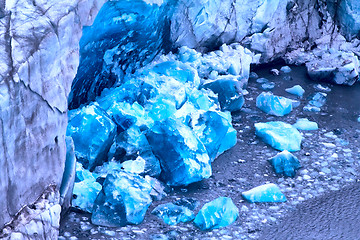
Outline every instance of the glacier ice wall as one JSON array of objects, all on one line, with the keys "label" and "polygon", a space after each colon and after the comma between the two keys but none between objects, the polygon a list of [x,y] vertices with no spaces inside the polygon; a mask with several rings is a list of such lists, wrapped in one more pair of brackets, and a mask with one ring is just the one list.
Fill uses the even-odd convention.
[{"label": "glacier ice wall", "polygon": [[[106,0],[53,1],[7,0],[0,2],[0,93],[0,193],[4,201],[0,201],[0,228],[12,219],[22,206],[35,201],[48,184],[60,184],[65,157],[65,135],[67,120],[66,113],[68,105],[67,99],[79,62],[79,42],[82,32],[82,26],[90,25]],[[89,52],[82,52],[82,64],[74,85],[79,86],[78,100],[73,101],[78,104],[93,98],[83,91],[88,90],[97,93],[103,88],[122,80],[121,75],[137,67],[139,63],[144,64],[156,53],[169,46],[174,48],[185,45],[203,51],[219,47],[223,43],[239,42],[253,51],[262,55],[261,61],[265,62],[281,56],[286,52],[301,48],[308,50],[325,41],[328,43],[338,35],[338,26],[343,34],[350,40],[359,33],[359,6],[357,0],[289,0],[285,1],[273,0],[233,0],[217,1],[189,0],[168,1],[174,12],[169,15],[169,22],[164,22],[160,26],[156,16],[161,16],[162,3],[167,1],[148,1],[154,4],[149,8],[154,20],[143,25],[155,30],[159,35],[155,36],[149,35],[149,46],[142,48],[135,47],[132,52],[122,51],[111,41],[101,46],[101,40],[93,44],[84,38],[80,44],[89,46]],[[117,64],[124,66],[123,72],[112,72],[113,67],[106,64],[106,59],[116,60]],[[100,32],[92,26],[87,31],[100,38],[106,32]],[[85,59],[91,51],[100,59],[92,58],[86,63]],[[124,43],[134,42],[135,38],[125,36]],[[131,19],[130,13],[124,19],[118,18],[119,21]],[[169,42],[164,43],[165,35],[169,34]],[[125,60],[137,56],[136,62]],[[112,33],[121,33],[121,30],[111,29]],[[105,78],[110,82],[93,80]],[[334,25],[334,18],[339,25]],[[85,80],[91,81],[85,84]]]},{"label": "glacier ice wall", "polygon": [[11,1],[5,0],[0,2],[0,150],[0,193],[1,197],[0,206],[0,229],[13,218],[18,211],[25,205],[32,203],[40,196],[48,185],[60,186],[66,155],[65,135],[67,123],[67,99],[73,79],[76,73],[79,60],[79,42],[83,25],[90,25],[104,1],[100,0],[60,1],[39,1],[23,0]]}]

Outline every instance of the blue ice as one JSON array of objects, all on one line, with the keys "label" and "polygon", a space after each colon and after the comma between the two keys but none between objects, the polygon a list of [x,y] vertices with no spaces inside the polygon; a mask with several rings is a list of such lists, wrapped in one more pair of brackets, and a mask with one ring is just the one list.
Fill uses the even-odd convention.
[{"label": "blue ice", "polygon": [[289,124],[279,121],[272,121],[274,122],[259,123],[255,123],[256,135],[261,138],[264,142],[268,144],[274,148],[281,151],[286,150],[291,151],[298,151],[301,149],[301,145],[302,137],[300,133],[296,128]]},{"label": "blue ice", "polygon": [[272,183],[268,183],[270,184],[265,184],[254,188],[250,190],[243,192],[242,195],[244,199],[251,203],[273,202],[283,202],[287,201],[287,200],[284,194],[283,194],[278,186]]},{"label": "blue ice", "polygon": [[290,99],[284,97],[273,95],[272,93],[268,92],[263,92],[257,97],[256,102],[256,106],[263,111],[268,114],[274,115],[277,116],[283,116],[290,113],[292,111],[293,107],[293,101]]},{"label": "blue ice", "polygon": [[300,163],[298,159],[292,154],[286,150],[284,150],[269,160],[269,161],[273,167],[276,173],[280,175],[284,175],[286,177],[294,177],[296,173],[296,170],[300,168]]},{"label": "blue ice", "polygon": [[302,97],[305,92],[305,91],[300,85],[296,85],[290,88],[285,89],[285,91],[296,96],[301,97]]},{"label": "blue ice", "polygon": [[225,227],[235,222],[239,215],[239,211],[231,199],[227,197],[220,197],[204,205],[196,216],[194,222],[197,227],[204,231],[209,230]]},{"label": "blue ice", "polygon": [[298,129],[301,130],[309,131],[310,130],[317,130],[318,128],[318,124],[316,122],[310,121],[306,118],[299,118],[293,126]]}]

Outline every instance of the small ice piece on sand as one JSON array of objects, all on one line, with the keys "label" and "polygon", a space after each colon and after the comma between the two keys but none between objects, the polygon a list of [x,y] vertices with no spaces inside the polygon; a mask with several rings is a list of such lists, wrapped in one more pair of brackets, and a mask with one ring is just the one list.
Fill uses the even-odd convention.
[{"label": "small ice piece on sand", "polygon": [[277,174],[286,176],[287,177],[294,177],[296,174],[296,170],[300,168],[301,166],[299,160],[292,154],[286,150],[284,150],[269,160],[274,169]]},{"label": "small ice piece on sand", "polygon": [[192,221],[195,217],[194,213],[189,209],[187,207],[181,206],[176,205],[172,203],[165,203],[167,204],[162,204],[156,207],[151,213],[155,215],[162,219],[166,224],[171,225],[175,225],[181,222],[187,222]]},{"label": "small ice piece on sand", "polygon": [[271,68],[270,73],[276,76],[279,76],[280,75],[280,71],[277,69],[272,69]]},{"label": "small ice piece on sand", "polygon": [[299,118],[295,124],[292,125],[299,130],[303,130],[307,131],[312,130],[317,130],[318,128],[318,124],[315,122],[310,121],[306,118]]},{"label": "small ice piece on sand", "polygon": [[274,115],[277,116],[283,116],[291,112],[293,108],[293,104],[292,100],[284,97],[273,95],[272,93],[268,92],[263,92],[257,97],[256,102],[256,106],[263,111],[268,114]]},{"label": "small ice piece on sand", "polygon": [[327,86],[324,86],[320,84],[318,84],[314,86],[315,90],[316,90],[320,92],[331,92],[331,88]]},{"label": "small ice piece on sand", "polygon": [[285,89],[285,91],[291,94],[295,95],[299,97],[302,97],[305,91],[300,85],[296,85],[290,88]]},{"label": "small ice piece on sand", "polygon": [[286,150],[293,152],[294,151],[298,151],[301,149],[301,145],[302,137],[300,133],[296,128],[289,124],[279,121],[272,121],[274,122],[260,123],[255,123],[256,135],[261,138],[264,142],[268,144],[274,148],[281,151]]},{"label": "small ice piece on sand", "polygon": [[194,220],[194,224],[202,230],[210,230],[228,226],[233,223],[237,219],[239,215],[239,211],[231,199],[226,197],[220,197],[210,202],[205,204],[201,209]]},{"label": "small ice piece on sand", "polygon": [[243,192],[242,195],[244,199],[251,203],[270,202],[283,202],[287,201],[286,197],[285,196],[281,191],[278,186],[272,183],[262,185],[254,188],[248,191]]},{"label": "small ice piece on sand", "polygon": [[281,67],[280,71],[284,73],[289,73],[293,70],[288,66],[284,66],[282,67]]},{"label": "small ice piece on sand", "polygon": [[275,83],[273,82],[266,82],[268,83],[263,83],[261,87],[263,90],[270,90],[274,89],[275,85]]},{"label": "small ice piece on sand", "polygon": [[269,82],[269,80],[265,78],[258,78],[256,81],[256,82],[261,84]]}]

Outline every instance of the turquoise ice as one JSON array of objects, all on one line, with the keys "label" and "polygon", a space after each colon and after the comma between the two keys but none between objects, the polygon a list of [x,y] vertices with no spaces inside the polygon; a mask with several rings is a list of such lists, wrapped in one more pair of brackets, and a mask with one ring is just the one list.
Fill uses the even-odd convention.
[{"label": "turquoise ice", "polygon": [[298,129],[301,130],[309,131],[310,130],[317,130],[318,128],[318,124],[316,122],[310,121],[306,118],[299,118],[293,126]]},{"label": "turquoise ice", "polygon": [[171,225],[175,225],[181,222],[185,223],[186,222],[192,221],[195,217],[194,213],[189,209],[187,207],[181,206],[176,205],[172,203],[165,203],[167,204],[162,204],[156,207],[151,213],[155,215],[162,219],[166,224]]},{"label": "turquoise ice", "polygon": [[227,197],[220,197],[204,205],[196,216],[194,222],[197,227],[204,231],[209,230],[225,227],[235,222],[239,215],[239,211],[231,199]]},{"label": "turquoise ice", "polygon": [[182,121],[170,118],[164,121],[155,123],[154,127],[149,130],[146,135],[154,154],[159,158],[162,167],[162,171],[160,177],[167,183],[172,186],[177,186],[186,185],[210,177],[212,172],[211,170],[210,159],[205,146],[195,134],[190,127],[185,125]]},{"label": "turquoise ice", "polygon": [[146,212],[152,201],[150,194],[152,188],[149,182],[139,175],[123,171],[113,171],[112,173],[108,174],[103,184],[103,186],[94,203],[93,212],[91,219],[92,223],[96,225],[111,227],[119,227],[124,226],[127,224],[140,224],[143,220]]},{"label": "turquoise ice", "polygon": [[273,95],[272,93],[268,92],[263,92],[257,97],[256,102],[256,106],[263,111],[268,114],[274,115],[277,116],[283,116],[290,113],[292,111],[293,107],[293,101],[290,99],[284,97]]},{"label": "turquoise ice", "polygon": [[274,148],[281,151],[286,150],[293,152],[294,151],[298,151],[301,149],[301,145],[302,137],[300,133],[296,128],[289,124],[279,121],[272,121],[274,122],[259,123],[255,123],[256,135],[261,138],[264,142],[268,144]]},{"label": "turquoise ice", "polygon": [[292,154],[286,150],[284,150],[269,160],[269,161],[273,167],[276,173],[280,175],[284,175],[286,177],[294,177],[296,173],[296,170],[300,168],[301,166],[299,160]]},{"label": "turquoise ice", "polygon": [[262,185],[254,188],[250,190],[243,192],[242,195],[244,199],[251,203],[272,202],[283,202],[287,201],[287,200],[284,194],[283,194],[278,186],[272,183]]},{"label": "turquoise ice", "polygon": [[107,113],[95,104],[91,104],[82,108],[69,111],[69,120],[67,130],[67,135],[72,137],[75,145],[75,152],[77,160],[83,164],[85,168],[92,170],[98,165],[100,165],[107,160],[107,153],[112,143],[116,133],[116,126]]},{"label": "turquoise ice", "polygon": [[285,89],[285,91],[296,96],[301,97],[302,97],[305,92],[305,91],[300,85],[296,85],[290,88]]}]

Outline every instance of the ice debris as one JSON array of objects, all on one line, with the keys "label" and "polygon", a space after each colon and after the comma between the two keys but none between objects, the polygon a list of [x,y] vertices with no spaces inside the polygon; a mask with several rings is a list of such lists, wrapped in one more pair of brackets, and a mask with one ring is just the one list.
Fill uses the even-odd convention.
[{"label": "ice debris", "polygon": [[250,190],[243,192],[242,195],[244,199],[251,203],[270,202],[283,202],[287,201],[287,200],[284,194],[283,194],[278,186],[272,183],[262,185],[254,188]]},{"label": "ice debris", "polygon": [[269,92],[263,92],[257,97],[256,102],[256,106],[263,111],[268,114],[274,115],[277,116],[283,116],[290,113],[292,111],[293,107],[293,101],[290,99],[284,97],[278,96],[275,95]]},{"label": "ice debris", "polygon": [[225,111],[229,111],[231,112],[240,110],[244,103],[244,98],[242,94],[242,90],[240,84],[240,83],[237,79],[229,78],[222,78],[212,81],[208,81],[203,84],[203,88],[207,89],[211,89],[214,93],[218,94],[218,99],[222,110]]},{"label": "ice debris", "polygon": [[262,89],[268,91],[266,90],[270,90],[274,89],[275,85],[275,83],[273,82],[266,82],[268,83],[263,83],[261,86]]},{"label": "ice debris", "polygon": [[286,176],[287,177],[294,177],[296,173],[296,170],[300,168],[300,163],[298,159],[292,154],[286,150],[284,150],[269,160],[274,169],[277,174]]},{"label": "ice debris", "polygon": [[302,137],[300,133],[296,128],[289,124],[279,121],[272,121],[274,122],[260,123],[255,123],[256,135],[261,138],[264,142],[268,144],[274,148],[281,151],[286,150],[291,151],[298,151],[301,149],[301,145]]},{"label": "ice debris", "polygon": [[321,111],[321,107],[326,103],[326,100],[327,94],[322,92],[318,92],[314,94],[312,98],[309,102],[303,109],[304,111],[315,112],[319,112]]},{"label": "ice debris", "polygon": [[73,190],[72,206],[87,212],[91,213],[93,209],[93,204],[96,198],[102,187],[101,184],[96,181],[97,175],[93,173],[86,169],[84,169],[80,163],[76,163],[76,178]]},{"label": "ice debris", "polygon": [[293,70],[288,66],[284,66],[280,68],[280,71],[284,73],[289,73]]},{"label": "ice debris", "polygon": [[196,216],[195,221],[194,219],[194,224],[202,230],[210,230],[225,227],[235,222],[239,215],[239,211],[231,199],[226,197],[220,197],[204,205]]},{"label": "ice debris", "polygon": [[148,131],[146,135],[154,153],[159,159],[161,163],[162,169],[160,177],[167,183],[172,186],[178,186],[185,185],[202,180],[211,176],[211,162],[205,146],[196,136],[190,127],[184,124],[179,120],[169,118],[162,122],[156,122],[154,126]]},{"label": "ice debris", "polygon": [[358,80],[359,76],[359,71],[358,73],[359,65],[359,61],[357,57],[354,53],[350,52],[345,52],[339,51],[332,49],[327,50],[329,51],[324,51],[316,58],[306,64],[308,74],[311,79],[318,81],[325,81],[337,84],[352,85]]},{"label": "ice debris", "polygon": [[117,227],[125,226],[127,224],[137,224],[141,223],[148,208],[152,201],[150,194],[152,188],[149,182],[139,175],[123,171],[114,171],[108,174],[103,184],[103,186],[95,201],[91,219],[92,223],[100,226]]},{"label": "ice debris", "polygon": [[166,224],[171,225],[175,225],[181,222],[187,222],[192,221],[195,217],[194,213],[189,209],[187,207],[181,206],[176,205],[172,203],[165,203],[167,204],[162,204],[156,207],[151,213],[155,215],[162,219]]},{"label": "ice debris", "polygon": [[98,165],[102,164],[107,158],[107,153],[111,145],[116,133],[116,126],[109,116],[100,108],[95,103],[82,108],[69,111],[69,118],[67,130],[67,135],[72,137],[75,145],[75,152],[77,160],[83,164],[85,168],[92,170]]},{"label": "ice debris", "polygon": [[302,97],[305,91],[300,85],[296,85],[290,88],[285,89],[285,91],[291,94],[295,95],[299,97]]},{"label": "ice debris", "polygon": [[318,128],[318,124],[316,122],[310,121],[306,118],[299,118],[293,126],[298,129],[301,130],[309,131],[310,130],[317,130]]}]

